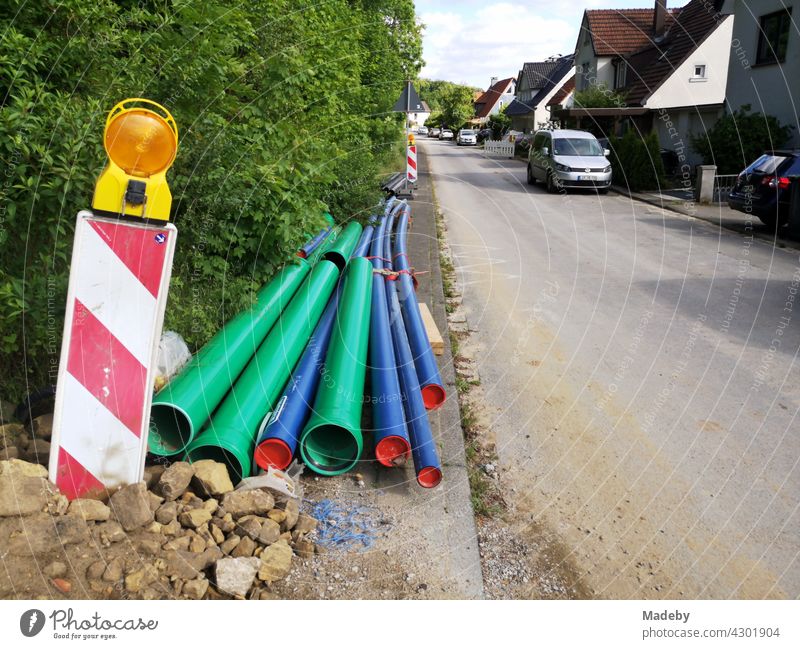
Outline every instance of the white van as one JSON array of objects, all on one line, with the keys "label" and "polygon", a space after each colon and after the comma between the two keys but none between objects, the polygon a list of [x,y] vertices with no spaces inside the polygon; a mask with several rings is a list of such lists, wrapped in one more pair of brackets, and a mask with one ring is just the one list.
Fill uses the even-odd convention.
[{"label": "white van", "polygon": [[612,181],[611,165],[607,158],[610,152],[602,147],[594,136],[589,132],[574,130],[541,130],[535,134],[529,152],[527,170],[527,182],[532,185],[539,181],[545,183],[548,191],[552,193],[561,188],[592,188],[604,194],[608,191]]}]

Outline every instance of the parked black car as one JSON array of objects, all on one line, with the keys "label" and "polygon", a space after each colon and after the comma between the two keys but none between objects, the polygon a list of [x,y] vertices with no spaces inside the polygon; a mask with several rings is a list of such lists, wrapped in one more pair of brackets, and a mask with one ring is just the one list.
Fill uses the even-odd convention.
[{"label": "parked black car", "polygon": [[776,150],[766,152],[739,174],[735,185],[728,197],[729,208],[757,216],[767,226],[783,225],[788,222],[791,182],[799,182],[800,172],[800,149],[796,150]]}]

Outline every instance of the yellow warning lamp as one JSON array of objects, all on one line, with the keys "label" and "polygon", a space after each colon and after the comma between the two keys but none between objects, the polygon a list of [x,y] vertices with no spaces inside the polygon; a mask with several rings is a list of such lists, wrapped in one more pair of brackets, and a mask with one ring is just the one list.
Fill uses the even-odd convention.
[{"label": "yellow warning lamp", "polygon": [[168,110],[156,102],[141,98],[131,98],[118,103],[108,114],[104,134],[104,146],[109,158],[108,164],[97,180],[92,204],[93,212],[100,214],[145,218],[165,221],[169,219],[172,198],[165,174],[174,161],[177,152],[178,138],[177,124]]},{"label": "yellow warning lamp", "polygon": [[415,144],[415,137],[413,133],[409,133],[408,136],[408,146],[414,146]]}]

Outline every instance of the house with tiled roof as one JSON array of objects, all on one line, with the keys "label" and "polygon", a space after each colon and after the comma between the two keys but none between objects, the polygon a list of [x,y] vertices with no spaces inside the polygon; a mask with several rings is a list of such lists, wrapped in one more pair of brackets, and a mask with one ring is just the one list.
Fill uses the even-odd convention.
[{"label": "house with tiled roof", "polygon": [[517,77],[517,87],[515,100],[506,108],[506,114],[510,117],[513,130],[531,133],[548,125],[551,119],[547,103],[573,75],[574,61],[573,55],[552,57],[544,61],[524,63]]},{"label": "house with tiled roof", "polygon": [[493,76],[488,89],[474,102],[475,116],[472,122],[478,124],[483,124],[487,122],[491,116],[497,113],[512,102],[515,96],[516,83],[516,79],[512,77],[500,80]]},{"label": "house with tiled roof", "polygon": [[682,163],[693,164],[700,160],[690,149],[690,136],[708,130],[724,112],[733,23],[726,0],[692,0],[681,8],[667,8],[667,0],[655,0],[654,9],[589,10],[585,12],[576,51],[576,94],[592,86],[607,87],[622,97],[617,106],[598,108],[574,106],[561,114],[576,118],[578,127],[601,123],[604,118],[613,118],[613,131],[617,134],[632,124],[641,132],[657,131],[662,147],[678,152]]}]

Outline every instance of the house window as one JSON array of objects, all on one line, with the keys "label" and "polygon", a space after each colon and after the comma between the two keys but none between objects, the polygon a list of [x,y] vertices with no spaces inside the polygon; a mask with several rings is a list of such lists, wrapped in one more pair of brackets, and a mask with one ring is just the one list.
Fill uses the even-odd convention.
[{"label": "house window", "polygon": [[615,63],[615,75],[614,88],[621,88],[626,85],[627,69],[627,63],[621,60]]},{"label": "house window", "polygon": [[757,64],[781,63],[785,61],[787,47],[791,24],[791,7],[773,13],[761,16],[756,60]]},{"label": "house window", "polygon": [[693,78],[698,79],[706,79],[706,64],[695,64],[694,67],[694,71]]}]

